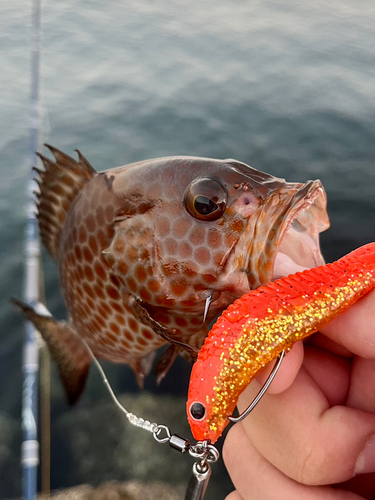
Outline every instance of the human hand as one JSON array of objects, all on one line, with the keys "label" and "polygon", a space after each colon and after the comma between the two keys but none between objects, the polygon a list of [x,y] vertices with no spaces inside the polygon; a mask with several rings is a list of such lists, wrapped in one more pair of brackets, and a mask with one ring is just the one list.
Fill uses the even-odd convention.
[{"label": "human hand", "polygon": [[[299,341],[285,358],[277,375],[263,399],[252,413],[244,421],[231,428],[224,444],[223,454],[225,463],[236,489],[225,500],[354,500],[375,498],[375,290],[367,295],[303,344]],[[238,406],[240,413],[248,406],[267,377],[271,367],[263,373],[241,395]]]}]

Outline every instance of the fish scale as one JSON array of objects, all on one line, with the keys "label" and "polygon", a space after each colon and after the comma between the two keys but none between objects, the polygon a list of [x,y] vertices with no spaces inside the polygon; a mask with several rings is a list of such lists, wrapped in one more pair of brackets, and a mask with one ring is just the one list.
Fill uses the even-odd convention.
[{"label": "fish scale", "polygon": [[[113,204],[113,200],[104,189],[106,183],[103,176],[96,176],[84,189],[74,208],[68,215],[61,237],[61,248],[59,256],[61,283],[67,306],[77,330],[86,332],[88,343],[96,355],[117,362],[125,362],[132,364],[136,359],[161,346],[165,342],[151,328],[139,322],[133,309],[129,304],[129,298],[119,292],[120,282],[116,275],[111,272],[104,252],[110,245],[114,235],[111,225],[116,208]],[[97,210],[95,220],[92,211],[99,202],[101,210]],[[99,198],[101,192],[106,193]]]}]

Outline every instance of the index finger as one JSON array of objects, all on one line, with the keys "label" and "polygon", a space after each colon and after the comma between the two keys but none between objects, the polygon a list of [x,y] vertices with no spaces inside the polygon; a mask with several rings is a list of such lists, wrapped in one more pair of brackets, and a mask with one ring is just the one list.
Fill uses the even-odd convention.
[{"label": "index finger", "polygon": [[365,358],[375,358],[375,289],[362,298],[348,309],[347,311],[336,318],[327,325],[321,329],[321,333],[338,344],[339,344],[358,356]]},{"label": "index finger", "polygon": [[[324,348],[341,356],[348,357],[352,353],[364,358],[375,359],[375,290],[373,290],[353,305],[345,312],[333,320],[316,334],[316,341],[311,337],[309,343]],[[298,341],[287,356],[275,378],[268,390],[269,394],[276,394],[284,391],[290,387],[294,380],[301,366],[303,358],[303,350]],[[261,385],[264,383],[272,369],[273,365],[264,370],[257,378]]]}]

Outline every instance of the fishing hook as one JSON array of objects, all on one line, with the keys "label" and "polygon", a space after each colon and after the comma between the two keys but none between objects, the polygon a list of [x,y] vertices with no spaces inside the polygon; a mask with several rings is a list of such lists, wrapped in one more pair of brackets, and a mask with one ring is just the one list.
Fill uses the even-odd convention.
[{"label": "fishing hook", "polygon": [[204,314],[203,318],[203,322],[205,322],[208,314],[211,303],[212,303],[213,297],[212,295],[211,295],[207,297],[205,304]]},{"label": "fishing hook", "polygon": [[269,376],[257,395],[252,402],[247,408],[244,412],[237,417],[231,416],[227,418],[232,422],[237,423],[243,420],[246,416],[250,414],[251,412],[261,400],[267,390],[277,373],[280,367],[282,362],[285,355],[285,350],[281,352],[281,353],[274,367]]}]

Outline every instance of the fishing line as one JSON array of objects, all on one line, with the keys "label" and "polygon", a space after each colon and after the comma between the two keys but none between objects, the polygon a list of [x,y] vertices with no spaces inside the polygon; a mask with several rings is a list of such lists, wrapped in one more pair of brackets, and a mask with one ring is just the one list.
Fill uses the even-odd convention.
[{"label": "fishing line", "polygon": [[[173,448],[182,453],[187,453],[197,460],[193,465],[191,476],[187,488],[185,500],[203,500],[211,474],[211,470],[210,463],[214,463],[218,460],[220,455],[216,447],[211,444],[209,440],[199,441],[192,445],[189,440],[177,434],[173,434],[167,425],[161,424],[153,423],[128,411],[122,404],[117,397],[106,375],[104,370],[85,339],[77,336],[77,338],[83,343],[96,367],[114,403],[126,417],[130,424],[143,429],[151,433],[156,441],[161,444],[167,443]],[[280,367],[286,351],[283,351],[265,383],[252,403],[243,414],[238,417],[229,417],[229,420],[236,422],[243,420],[255,407],[264,395],[266,391]],[[34,308],[39,314],[51,318],[51,314],[43,303],[38,302]]]},{"label": "fishing line", "polygon": [[104,383],[112,399],[116,405],[125,415],[131,424],[152,433],[155,440],[161,444],[167,443],[173,448],[183,453],[188,453],[197,460],[193,465],[191,476],[187,487],[185,500],[203,500],[211,474],[211,470],[210,463],[216,462],[219,458],[219,453],[216,447],[211,445],[209,441],[198,441],[194,446],[185,438],[177,434],[172,434],[168,426],[151,422],[135,415],[127,410],[120,402],[114,392],[101,365],[95,356],[85,339],[80,338],[97,368]]},{"label": "fishing line", "polygon": [[124,413],[130,423],[135,426],[139,427],[153,433],[158,430],[158,424],[149,422],[149,421],[139,417],[128,411],[120,402],[114,392],[110,384],[102,367],[84,338],[79,339],[83,342],[90,356],[95,364],[108,391],[117,407]]}]

